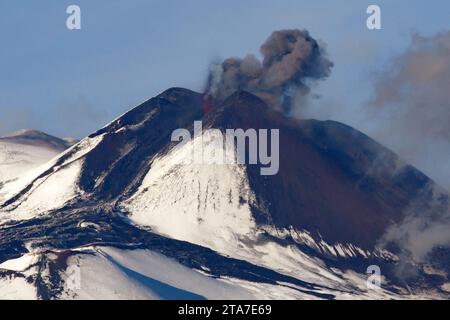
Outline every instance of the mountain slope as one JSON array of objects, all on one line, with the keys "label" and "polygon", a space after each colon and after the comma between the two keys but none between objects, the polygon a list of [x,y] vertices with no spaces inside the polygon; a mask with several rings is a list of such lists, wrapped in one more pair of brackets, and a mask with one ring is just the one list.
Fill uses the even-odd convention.
[{"label": "mountain slope", "polygon": [[[309,120],[298,121],[286,118],[271,109],[259,98],[243,91],[236,92],[223,103],[205,114],[202,107],[203,95],[184,89],[173,88],[133,109],[104,128],[86,138],[41,169],[0,190],[0,264],[32,253],[44,260],[49,259],[49,250],[78,252],[84,248],[94,248],[93,269],[106,263],[101,253],[104,247],[122,247],[125,256],[134,255],[136,250],[148,250],[158,252],[197,272],[233,282],[236,290],[252,287],[263,297],[270,298],[261,291],[280,297],[305,298],[367,298],[440,297],[448,294],[440,288],[448,281],[448,270],[438,270],[439,276],[424,273],[423,266],[403,257],[400,248],[379,246],[380,241],[391,226],[404,220],[412,203],[423,203],[432,211],[445,211],[446,194],[437,204],[427,190],[435,184],[419,171],[401,161],[397,156],[368,137],[342,124]],[[178,148],[170,140],[173,131],[182,127],[193,131],[193,121],[202,119],[204,128],[280,129],[280,170],[276,176],[260,176],[260,165],[218,164],[191,164],[183,162],[200,143],[208,154],[219,153],[224,146],[217,145],[208,133]],[[15,271],[14,275],[19,281],[25,277],[38,288],[37,296],[41,298],[67,298],[61,277],[68,265],[64,265],[53,274],[47,275],[51,267],[35,270],[28,274]],[[367,267],[374,264],[381,267],[384,282],[381,289],[367,288],[365,274]],[[407,280],[397,272],[400,264],[418,269],[416,277]],[[156,297],[150,293],[140,285],[139,297]],[[136,273],[124,272],[135,277],[123,281],[131,286],[136,280]],[[194,293],[203,297],[209,296],[198,292]]]},{"label": "mountain slope", "polygon": [[63,151],[72,145],[77,142],[73,140],[65,140],[57,138],[36,130],[22,130],[7,136],[0,137],[0,183],[4,183],[16,179],[21,175],[43,164]]},{"label": "mountain slope", "polygon": [[[227,100],[221,108],[211,115],[210,126],[223,129],[230,128],[280,129],[280,168],[277,175],[269,176],[260,176],[260,165],[248,166],[248,173],[250,186],[260,198],[253,211],[258,221],[263,224],[272,224],[278,228],[303,228],[315,233],[319,232],[327,242],[351,242],[368,249],[372,248],[390,223],[399,222],[411,199],[417,199],[425,187],[433,182],[419,171],[403,162],[393,153],[358,131],[337,122],[308,120],[298,121],[287,119],[271,110],[258,98],[246,92],[238,92]],[[257,209],[264,207],[263,212]]]}]

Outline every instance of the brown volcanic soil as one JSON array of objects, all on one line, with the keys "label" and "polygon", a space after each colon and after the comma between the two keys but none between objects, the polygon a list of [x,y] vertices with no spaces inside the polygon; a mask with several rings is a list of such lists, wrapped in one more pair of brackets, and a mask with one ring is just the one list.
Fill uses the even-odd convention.
[{"label": "brown volcanic soil", "polygon": [[280,163],[279,174],[272,176],[260,176],[260,165],[248,165],[248,171],[250,183],[258,198],[258,205],[253,208],[256,219],[260,223],[283,227],[293,226],[297,229],[305,229],[329,242],[350,242],[365,248],[372,248],[392,223],[401,221],[407,208],[411,202],[422,196],[421,190],[432,181],[416,169],[401,162],[396,155],[365,135],[343,124],[331,121],[319,121],[311,120],[297,121],[289,119],[267,107],[263,101],[251,94],[242,91],[234,94],[225,101],[222,106],[207,116],[211,126],[223,129],[230,128],[280,129]]}]

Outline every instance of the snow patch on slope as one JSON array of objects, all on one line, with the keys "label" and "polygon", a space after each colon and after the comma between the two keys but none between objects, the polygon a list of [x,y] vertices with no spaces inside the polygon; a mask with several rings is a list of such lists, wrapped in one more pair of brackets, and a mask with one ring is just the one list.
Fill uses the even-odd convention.
[{"label": "snow patch on slope", "polygon": [[33,284],[28,282],[25,278],[9,277],[8,276],[0,278],[0,299],[7,300],[33,300],[37,299],[37,291]]},{"label": "snow patch on slope", "polygon": [[[38,299],[36,284],[31,280],[40,275],[46,285],[54,286],[56,279],[61,279],[62,283],[57,285],[62,289],[52,298],[63,299],[125,299],[129,300],[142,299],[181,299],[185,300],[208,299],[317,299],[316,293],[336,295],[336,299],[429,299],[434,297],[429,295],[397,295],[382,289],[366,291],[366,277],[351,271],[346,271],[342,276],[351,286],[350,290],[341,290],[337,288],[320,288],[314,291],[308,291],[291,283],[266,284],[227,277],[211,277],[206,270],[195,270],[182,265],[173,259],[152,251],[144,249],[129,250],[110,247],[94,247],[75,248],[69,251],[50,251],[26,254],[20,258],[7,261],[0,265],[0,299]],[[52,273],[59,272],[59,277],[52,279],[47,263],[45,269],[30,267],[40,259],[56,261],[67,255],[67,261],[60,260]],[[294,270],[299,275],[303,276],[300,270]],[[7,274],[5,270],[13,270],[11,274]],[[46,289],[40,284],[41,291]]]},{"label": "snow patch on slope", "polygon": [[0,142],[0,183],[4,183],[18,178],[26,172],[39,166],[56,156],[59,152],[57,150],[43,147],[5,142]]},{"label": "snow patch on slope", "polygon": [[77,265],[80,269],[80,284],[79,289],[65,287],[62,299],[189,299],[249,299],[301,298],[308,296],[296,290],[276,285],[261,284],[230,278],[213,278],[199,271],[190,269],[169,258],[158,253],[147,250],[123,250],[109,247],[95,248],[96,254],[87,255],[83,254],[72,256],[69,260],[69,266]]},{"label": "snow patch on slope", "polygon": [[[60,169],[80,159],[97,146],[103,140],[103,134],[94,138],[88,138],[84,139],[77,144],[68,149],[56,157],[44,164],[36,168],[21,175],[18,179],[3,185],[0,182],[0,205],[14,196],[18,194],[27,187],[34,184],[41,184],[47,177],[39,178],[42,174],[51,170],[51,174]],[[57,164],[60,159],[65,159],[62,163],[58,165]]]},{"label": "snow patch on slope", "polygon": [[[250,206],[254,196],[251,192],[244,167],[236,164],[206,164],[186,163],[185,159],[191,159],[193,152],[198,149],[202,142],[202,137],[198,137],[181,148],[174,148],[168,155],[154,159],[150,170],[136,193],[123,204],[130,215],[130,219],[137,224],[148,226],[162,234],[166,234],[171,237],[214,248],[223,247],[237,246],[241,238],[246,237],[255,232],[256,225],[251,213]],[[203,141],[206,160],[209,155],[214,155],[215,143],[211,136],[204,134]]]},{"label": "snow patch on slope", "polygon": [[6,211],[2,217],[4,219],[10,219],[19,220],[28,219],[44,213],[61,207],[76,196],[79,191],[77,187],[77,180],[79,176],[81,168],[81,162],[78,161],[49,175],[39,184],[34,185],[32,189],[25,195],[19,205],[11,211]]},{"label": "snow patch on slope", "polygon": [[28,253],[16,259],[14,259],[8,260],[0,264],[0,269],[2,269],[19,272],[24,271],[30,267],[32,265],[38,262],[39,258],[37,254]]}]

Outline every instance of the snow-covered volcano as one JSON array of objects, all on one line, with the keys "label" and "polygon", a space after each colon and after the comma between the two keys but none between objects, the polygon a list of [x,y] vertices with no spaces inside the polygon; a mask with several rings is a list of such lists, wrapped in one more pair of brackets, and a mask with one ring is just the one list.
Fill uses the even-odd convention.
[{"label": "snow-covered volcano", "polygon": [[[257,97],[244,91],[237,92],[211,111],[204,113],[202,95],[185,89],[173,88],[145,102],[69,149],[36,171],[0,188],[0,297],[73,298],[312,298],[431,298],[448,297],[449,252],[444,247],[424,265],[407,258],[402,249],[394,244],[386,245],[381,241],[392,226],[402,223],[413,204],[422,203],[427,212],[443,212],[449,197],[442,192],[438,202],[430,191],[438,187],[422,173],[398,159],[396,155],[358,131],[337,122],[289,119],[273,110]],[[206,133],[177,149],[171,139],[172,132],[182,127],[192,131],[194,120],[202,120],[205,128],[228,129],[280,129],[280,162],[278,175],[266,176],[260,174],[260,165],[228,164],[192,164],[180,161],[190,156],[199,143],[213,154],[219,148]],[[372,265],[381,267],[382,288],[367,286],[367,268]],[[74,269],[79,270],[80,286],[73,286],[67,278]],[[408,269],[408,277],[401,272]],[[101,279],[96,277],[101,269]]]},{"label": "snow-covered volcano", "polygon": [[53,158],[78,141],[71,139],[61,139],[36,130],[22,130],[6,136],[0,137],[0,184],[12,181],[29,171],[38,167]]}]

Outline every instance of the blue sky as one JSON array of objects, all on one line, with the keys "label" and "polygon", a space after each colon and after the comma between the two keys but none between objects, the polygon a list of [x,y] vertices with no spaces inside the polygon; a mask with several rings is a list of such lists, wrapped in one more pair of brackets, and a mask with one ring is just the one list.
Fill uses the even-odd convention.
[{"label": "blue sky", "polygon": [[[259,47],[273,30],[288,28],[308,29],[312,36],[326,43],[330,58],[335,64],[331,77],[313,89],[323,97],[316,104],[352,105],[351,112],[357,112],[358,107],[371,96],[370,74],[383,66],[388,59],[406,48],[413,32],[429,35],[449,28],[450,1],[374,1],[356,0],[352,1],[250,0],[192,0],[188,1],[174,0],[57,0],[1,0],[0,8],[0,134],[24,128],[36,128],[58,136],[74,136],[79,138],[97,129],[130,108],[170,87],[179,86],[201,91],[203,87],[209,63],[213,60],[259,52]],[[71,4],[80,5],[82,12],[82,31],[70,31],[66,29],[66,7]],[[370,31],[366,28],[366,9],[369,4],[378,4],[382,10],[382,30]],[[338,120],[351,122],[351,115],[346,114]]]}]

